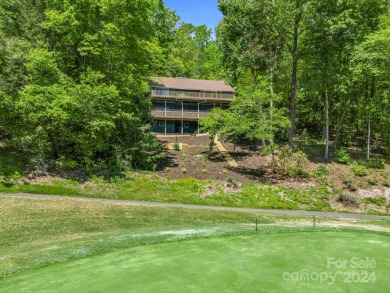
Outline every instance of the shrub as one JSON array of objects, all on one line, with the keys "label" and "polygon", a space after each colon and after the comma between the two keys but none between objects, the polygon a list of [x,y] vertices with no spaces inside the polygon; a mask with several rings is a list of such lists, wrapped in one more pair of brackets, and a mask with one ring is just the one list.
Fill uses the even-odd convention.
[{"label": "shrub", "polygon": [[178,142],[175,142],[173,145],[173,149],[176,151],[180,151],[180,146]]},{"label": "shrub", "polygon": [[166,167],[165,170],[166,171],[170,171],[172,169],[170,167]]},{"label": "shrub", "polygon": [[390,182],[388,181],[386,181],[381,184],[386,187],[390,187]]},{"label": "shrub", "polygon": [[385,161],[382,157],[381,159],[371,159],[367,160],[365,165],[369,168],[376,169],[384,169],[385,165]]},{"label": "shrub", "polygon": [[356,164],[352,164],[351,167],[351,171],[357,176],[362,177],[367,175],[368,173],[368,171],[366,167],[362,165]]},{"label": "shrub", "polygon": [[207,173],[207,169],[204,168],[200,171],[203,173]]},{"label": "shrub", "polygon": [[347,206],[358,206],[359,204],[356,198],[352,195],[348,193],[341,193],[338,198],[338,201],[342,203]]},{"label": "shrub", "polygon": [[325,176],[329,174],[329,169],[325,166],[327,165],[322,164],[318,164],[318,165],[315,171],[314,170],[314,175],[317,176]]},{"label": "shrub", "polygon": [[357,187],[352,180],[348,179],[346,179],[342,181],[350,191],[356,191],[357,189]]},{"label": "shrub", "polygon": [[224,174],[228,173],[228,170],[227,169],[223,169],[223,173],[226,173]]},{"label": "shrub", "polygon": [[180,151],[180,145],[178,141],[178,137],[176,135],[175,139],[175,143],[173,145],[173,149],[176,151]]},{"label": "shrub", "polygon": [[342,148],[342,149],[337,150],[336,153],[338,161],[339,162],[345,164],[349,164],[350,162],[350,155],[347,151],[347,150]]},{"label": "shrub", "polygon": [[368,197],[364,199],[364,202],[367,203],[374,204],[378,206],[381,206],[385,204],[386,202],[386,198],[384,197]]},{"label": "shrub", "polygon": [[206,155],[200,154],[194,156],[195,160],[199,161],[203,161],[204,162],[208,160]]},{"label": "shrub", "polygon": [[378,182],[379,181],[375,178],[369,178],[367,182],[368,182],[368,184],[372,185],[376,185]]},{"label": "shrub", "polygon": [[311,145],[315,144],[315,141],[311,139],[309,134],[306,128],[305,128],[299,136],[298,141],[299,139],[299,144],[304,145]]},{"label": "shrub", "polygon": [[183,167],[182,166],[181,171],[182,173],[186,173],[187,171],[187,169]]},{"label": "shrub", "polygon": [[227,183],[227,187],[231,187],[236,188],[240,185],[239,184],[236,180],[229,176],[226,180]]},{"label": "shrub", "polygon": [[281,174],[291,177],[306,177],[308,173],[309,160],[306,154],[299,150],[297,151],[287,146],[282,149],[278,156],[279,159],[278,164],[279,165],[278,170]]}]

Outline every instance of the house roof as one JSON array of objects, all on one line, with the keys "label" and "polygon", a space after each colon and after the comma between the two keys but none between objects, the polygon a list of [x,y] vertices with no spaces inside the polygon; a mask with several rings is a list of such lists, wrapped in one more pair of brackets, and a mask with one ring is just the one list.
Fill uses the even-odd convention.
[{"label": "house roof", "polygon": [[156,86],[166,88],[186,90],[214,91],[235,92],[233,88],[225,82],[220,80],[219,81],[215,80],[206,80],[192,79],[182,78],[160,77],[152,77],[152,86]]}]

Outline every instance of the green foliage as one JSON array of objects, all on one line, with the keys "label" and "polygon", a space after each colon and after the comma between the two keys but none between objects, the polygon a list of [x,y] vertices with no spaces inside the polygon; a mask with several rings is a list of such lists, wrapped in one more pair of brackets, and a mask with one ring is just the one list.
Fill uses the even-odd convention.
[{"label": "green foliage", "polygon": [[[384,0],[303,1],[249,1],[233,0],[219,1],[219,7],[224,17],[218,27],[215,41],[209,28],[182,22],[178,24],[179,17],[160,0],[124,1],[114,0],[98,1],[94,0],[54,1],[35,0],[31,1],[1,1],[0,6],[0,138],[2,142],[29,157],[32,168],[40,172],[45,172],[52,167],[61,168],[85,167],[99,169],[154,168],[161,155],[158,143],[151,132],[150,100],[145,95],[149,90],[147,81],[150,76],[163,75],[210,79],[227,79],[237,87],[237,97],[229,111],[217,111],[204,123],[203,130],[210,133],[209,157],[212,152],[214,139],[217,134],[234,144],[244,138],[257,144],[264,142],[273,157],[275,140],[285,140],[287,127],[304,129],[301,139],[303,144],[310,144],[310,137],[321,138],[325,96],[329,97],[330,135],[335,134],[335,144],[364,146],[376,141],[374,147],[386,154],[390,152],[389,85],[390,48],[388,3]],[[288,122],[286,105],[290,105],[289,113],[292,125]],[[345,164],[351,160],[342,155]],[[295,97],[300,101],[295,106]]]},{"label": "green foliage", "polygon": [[378,206],[382,206],[385,205],[386,201],[386,198],[384,197],[368,197],[364,198],[364,200],[365,203],[374,204]]},{"label": "green foliage", "polygon": [[175,142],[173,145],[173,149],[176,151],[180,151],[180,144],[178,142],[178,138],[176,135]]},{"label": "green foliage", "polygon": [[0,179],[19,179],[22,177],[26,170],[26,161],[24,157],[17,153],[14,153],[8,149],[8,150],[1,147],[0,148]]},{"label": "green foliage", "polygon": [[178,26],[172,33],[172,39],[170,43],[165,46],[168,50],[165,64],[162,69],[162,73],[169,76],[184,76],[189,78],[212,79],[220,79],[222,74],[220,59],[220,53],[216,44],[216,41],[212,39],[212,31],[204,25],[196,26],[190,23],[181,22]]},{"label": "green foliage", "polygon": [[373,159],[370,159],[365,162],[365,166],[369,168],[376,169],[384,169],[385,165],[385,160],[382,158],[377,158]]},{"label": "green foliage", "polygon": [[358,189],[353,180],[349,179],[343,179],[343,181],[342,181],[349,190],[353,192],[356,191],[358,190],[356,189]]},{"label": "green foliage", "polygon": [[[155,41],[157,36],[161,42],[175,22],[163,26],[164,20],[174,16],[165,9],[161,1],[148,0],[131,3],[114,0],[104,1],[78,0],[67,3],[53,1],[46,3],[38,0],[29,2],[25,6],[15,2],[9,5],[0,4],[0,22],[1,32],[0,57],[0,138],[5,137],[7,145],[27,155],[30,159],[30,168],[42,174],[52,168],[71,169],[81,167],[92,169],[155,169],[157,160],[162,156],[159,144],[151,132],[150,101],[144,95],[149,90],[146,81],[158,66],[154,59],[160,58],[160,49]],[[12,18],[12,23],[3,22]],[[153,26],[160,28],[154,32]]]},{"label": "green foliage", "polygon": [[26,60],[25,66],[27,71],[29,75],[29,83],[34,84],[40,86],[49,86],[61,82],[61,73],[57,65],[54,53],[49,51],[45,49],[32,49],[25,58]]},{"label": "green foliage", "polygon": [[305,177],[308,175],[309,161],[306,154],[299,150],[295,150],[289,147],[283,147],[278,155],[278,172],[286,176],[293,177]]},{"label": "green foliage", "polygon": [[225,123],[229,113],[228,111],[219,109],[220,108],[214,108],[210,113],[208,118],[202,119],[199,122],[200,127],[200,131],[207,132],[208,132],[209,138],[210,139],[208,153],[208,158],[210,159],[214,145],[214,141],[218,133],[222,131],[224,128]]},{"label": "green foliage", "polygon": [[365,166],[354,163],[355,164],[351,164],[350,167],[351,171],[357,176],[362,177],[368,175],[368,171],[366,167]]},{"label": "green foliage", "polygon": [[315,141],[311,138],[309,133],[308,132],[306,128],[305,128],[299,136],[295,139],[301,147],[302,146],[310,146],[315,144]]},{"label": "green foliage", "polygon": [[336,153],[338,161],[339,162],[343,164],[349,164],[351,159],[350,155],[346,149],[342,148],[336,151]]},{"label": "green foliage", "polygon": [[322,177],[328,175],[330,172],[328,168],[327,169],[326,165],[322,164],[318,164],[316,168],[313,173],[314,173],[315,176]]},{"label": "green foliage", "polygon": [[227,184],[228,182],[230,186],[231,184],[231,188],[232,187],[236,188],[239,187],[239,184],[236,180],[229,176],[226,180]]},{"label": "green foliage", "polygon": [[[156,159],[159,155],[159,146],[150,133],[149,127],[144,126],[140,120],[129,113],[129,109],[126,106],[126,98],[120,96],[116,87],[112,85],[108,86],[101,82],[103,75],[89,71],[80,84],[67,83],[49,86],[29,85],[21,93],[17,105],[21,128],[14,129],[12,145],[17,146],[22,150],[28,151],[35,160],[35,166],[55,160],[59,160],[58,167],[68,160],[75,168],[78,164],[91,167],[104,157],[107,168],[154,168]],[[135,142],[132,137],[140,137]]]}]

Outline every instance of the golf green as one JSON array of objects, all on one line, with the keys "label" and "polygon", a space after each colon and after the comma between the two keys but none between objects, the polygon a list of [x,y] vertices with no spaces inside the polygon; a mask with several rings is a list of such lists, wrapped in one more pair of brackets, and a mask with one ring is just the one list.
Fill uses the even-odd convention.
[{"label": "golf green", "polygon": [[390,236],[383,234],[360,232],[300,232],[260,234],[188,240],[141,246],[119,250],[109,253],[66,262],[13,275],[0,281],[0,292],[390,292],[390,282],[388,278],[390,271]]}]

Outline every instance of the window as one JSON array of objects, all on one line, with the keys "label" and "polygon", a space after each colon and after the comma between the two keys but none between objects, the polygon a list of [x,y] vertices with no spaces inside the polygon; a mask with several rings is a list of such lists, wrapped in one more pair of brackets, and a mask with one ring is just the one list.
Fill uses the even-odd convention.
[{"label": "window", "polygon": [[155,108],[155,110],[165,111],[165,101],[155,100],[156,101],[152,101],[153,104]]},{"label": "window", "polygon": [[189,128],[189,123],[184,123],[184,128]]},{"label": "window", "polygon": [[165,125],[164,121],[159,121],[159,125],[158,123],[159,126],[164,126]]}]

